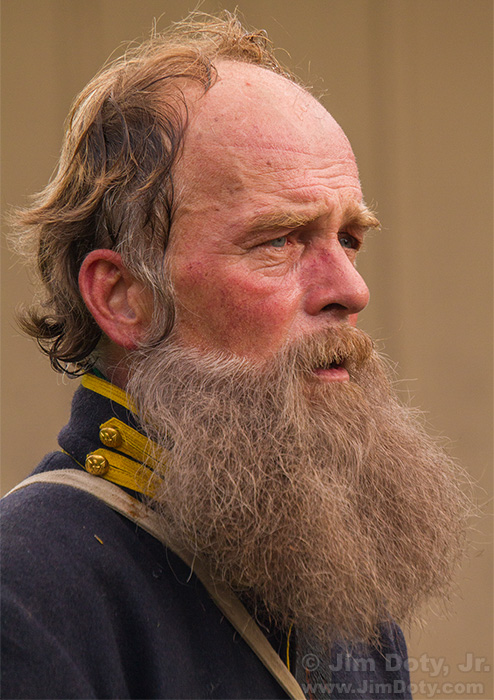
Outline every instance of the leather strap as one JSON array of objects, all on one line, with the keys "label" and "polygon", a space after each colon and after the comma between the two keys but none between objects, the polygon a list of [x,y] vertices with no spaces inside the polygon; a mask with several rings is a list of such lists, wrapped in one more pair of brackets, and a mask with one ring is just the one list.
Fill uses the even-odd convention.
[{"label": "leather strap", "polygon": [[268,641],[249,613],[227,586],[212,579],[204,564],[189,552],[170,543],[160,528],[160,522],[157,515],[154,511],[132,497],[117,486],[98,477],[79,470],[67,469],[41,473],[27,478],[11,490],[8,495],[31,484],[53,483],[73,487],[89,493],[106,503],[111,508],[129,519],[160,541],[184,561],[201,581],[211,598],[292,700],[305,700],[305,696],[300,686]]}]

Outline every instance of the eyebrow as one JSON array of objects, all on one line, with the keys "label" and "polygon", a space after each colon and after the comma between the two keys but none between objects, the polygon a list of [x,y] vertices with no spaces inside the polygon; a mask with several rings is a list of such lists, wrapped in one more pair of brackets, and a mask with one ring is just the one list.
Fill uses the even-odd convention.
[{"label": "eyebrow", "polygon": [[259,215],[253,219],[248,229],[253,233],[261,232],[265,230],[273,230],[291,228],[295,228],[306,225],[312,221],[318,218],[318,216],[308,215],[303,215],[293,212],[283,211]]},{"label": "eyebrow", "polygon": [[355,204],[348,207],[343,216],[343,225],[355,226],[366,230],[375,229],[379,229],[381,225],[375,214],[368,206],[363,203]]},{"label": "eyebrow", "polygon": [[[254,218],[249,227],[251,233],[256,233],[268,230],[273,231],[284,229],[291,229],[301,227],[307,225],[316,220],[323,214],[320,211],[313,214],[304,215],[296,212],[282,211],[284,212],[276,212],[260,215]],[[342,221],[342,226],[352,226],[357,227],[363,230],[376,229],[380,228],[380,222],[372,211],[367,205],[363,204],[353,204],[348,207],[344,213]]]}]

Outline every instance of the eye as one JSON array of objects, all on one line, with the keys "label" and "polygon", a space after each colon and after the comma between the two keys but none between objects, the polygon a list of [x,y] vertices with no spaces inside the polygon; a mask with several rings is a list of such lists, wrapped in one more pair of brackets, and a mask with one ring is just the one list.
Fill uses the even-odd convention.
[{"label": "eye", "polygon": [[269,240],[269,245],[273,247],[280,248],[284,247],[286,245],[287,241],[287,236],[282,236],[284,237],[279,237],[270,241]]},{"label": "eye", "polygon": [[339,241],[342,247],[352,249],[357,249],[358,251],[359,245],[359,241],[351,235],[346,232],[339,232]]}]

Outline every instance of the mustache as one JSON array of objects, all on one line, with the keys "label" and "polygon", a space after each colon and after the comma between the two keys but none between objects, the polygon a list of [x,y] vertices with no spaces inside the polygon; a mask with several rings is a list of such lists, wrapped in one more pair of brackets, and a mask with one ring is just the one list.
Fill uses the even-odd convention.
[{"label": "mustache", "polygon": [[302,374],[309,374],[318,368],[328,368],[332,366],[344,366],[348,371],[351,378],[361,370],[370,360],[374,351],[374,343],[368,334],[362,330],[349,325],[345,324],[340,326],[327,328],[292,342],[281,351],[280,357],[286,364]]},{"label": "mustache", "polygon": [[[185,376],[200,376],[202,386],[216,385],[219,389],[225,382],[245,382],[246,389],[253,382],[271,382],[271,375],[282,378],[302,379],[312,376],[315,369],[333,366],[344,366],[349,373],[350,379],[356,381],[362,370],[368,366],[376,357],[373,339],[364,331],[345,323],[339,326],[329,327],[288,342],[267,360],[250,360],[221,349],[205,350],[185,345],[181,341],[175,328],[161,346],[160,360],[164,374],[168,365],[171,369],[176,362],[180,362]],[[135,354],[132,375],[140,374],[140,363],[145,359],[155,355],[155,348],[142,346]]]}]

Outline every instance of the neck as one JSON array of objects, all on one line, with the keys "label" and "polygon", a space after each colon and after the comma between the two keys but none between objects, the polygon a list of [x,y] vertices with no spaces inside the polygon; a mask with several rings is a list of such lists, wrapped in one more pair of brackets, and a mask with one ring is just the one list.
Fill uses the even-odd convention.
[{"label": "neck", "polygon": [[117,386],[125,390],[129,379],[129,351],[111,342],[106,338],[100,342],[98,349],[98,358],[95,367],[104,377],[108,381]]}]

